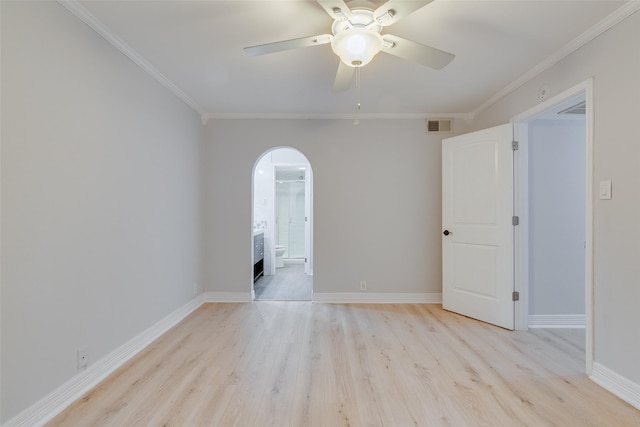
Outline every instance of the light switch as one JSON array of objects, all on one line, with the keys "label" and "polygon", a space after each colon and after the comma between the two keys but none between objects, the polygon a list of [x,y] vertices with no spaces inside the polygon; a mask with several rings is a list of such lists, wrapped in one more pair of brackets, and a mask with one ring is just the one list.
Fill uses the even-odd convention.
[{"label": "light switch", "polygon": [[599,186],[599,199],[602,200],[610,200],[612,197],[612,185],[611,180],[607,180],[605,181],[600,181]]}]

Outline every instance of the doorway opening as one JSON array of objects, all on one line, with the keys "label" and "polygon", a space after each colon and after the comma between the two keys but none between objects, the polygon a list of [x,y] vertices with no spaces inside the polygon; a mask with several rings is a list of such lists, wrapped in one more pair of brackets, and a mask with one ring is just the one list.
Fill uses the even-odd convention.
[{"label": "doorway opening", "polygon": [[515,165],[515,211],[520,217],[520,226],[516,228],[515,243],[516,252],[515,265],[516,290],[520,293],[520,303],[516,305],[516,329],[536,328],[533,333],[554,336],[566,344],[566,352],[581,353],[584,357],[586,372],[590,374],[592,362],[592,197],[592,130],[593,126],[591,80],[566,91],[513,119],[515,139],[519,142],[519,160]]},{"label": "doorway opening", "polygon": [[253,300],[290,300],[311,301],[313,293],[313,258],[312,254],[313,204],[313,173],[308,159],[298,150],[287,147],[280,147],[264,153],[256,162],[253,173],[253,194],[252,213],[253,235],[253,282],[251,286]]}]

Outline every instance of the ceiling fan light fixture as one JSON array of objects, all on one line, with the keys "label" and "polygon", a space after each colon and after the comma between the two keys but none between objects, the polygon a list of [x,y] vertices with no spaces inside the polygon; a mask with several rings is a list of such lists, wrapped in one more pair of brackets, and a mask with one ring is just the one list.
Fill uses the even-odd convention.
[{"label": "ceiling fan light fixture", "polygon": [[336,34],[331,44],[333,50],[346,65],[353,67],[363,66],[369,63],[377,53],[381,50],[383,41],[381,35],[374,30],[362,28],[352,28]]}]

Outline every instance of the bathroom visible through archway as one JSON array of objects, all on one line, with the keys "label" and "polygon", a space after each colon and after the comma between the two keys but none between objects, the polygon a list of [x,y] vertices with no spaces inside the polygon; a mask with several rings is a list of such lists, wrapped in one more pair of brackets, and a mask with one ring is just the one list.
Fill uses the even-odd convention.
[{"label": "bathroom visible through archway", "polygon": [[284,147],[271,150],[263,154],[256,162],[253,173],[253,194],[252,213],[253,235],[252,247],[253,271],[252,295],[255,300],[312,300],[313,287],[312,226],[313,187],[312,183],[313,175],[309,161],[301,152],[292,148]]}]

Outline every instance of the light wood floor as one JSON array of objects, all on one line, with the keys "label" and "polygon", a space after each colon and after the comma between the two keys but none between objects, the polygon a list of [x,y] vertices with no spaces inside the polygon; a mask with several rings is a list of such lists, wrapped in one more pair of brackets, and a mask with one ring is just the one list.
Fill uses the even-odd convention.
[{"label": "light wood floor", "polygon": [[511,332],[444,311],[437,305],[347,305],[304,302],[259,302],[242,304],[206,304],[48,424],[54,426],[528,426],[640,426],[640,412],[593,383],[583,374],[584,363],[571,340],[547,331]]}]

